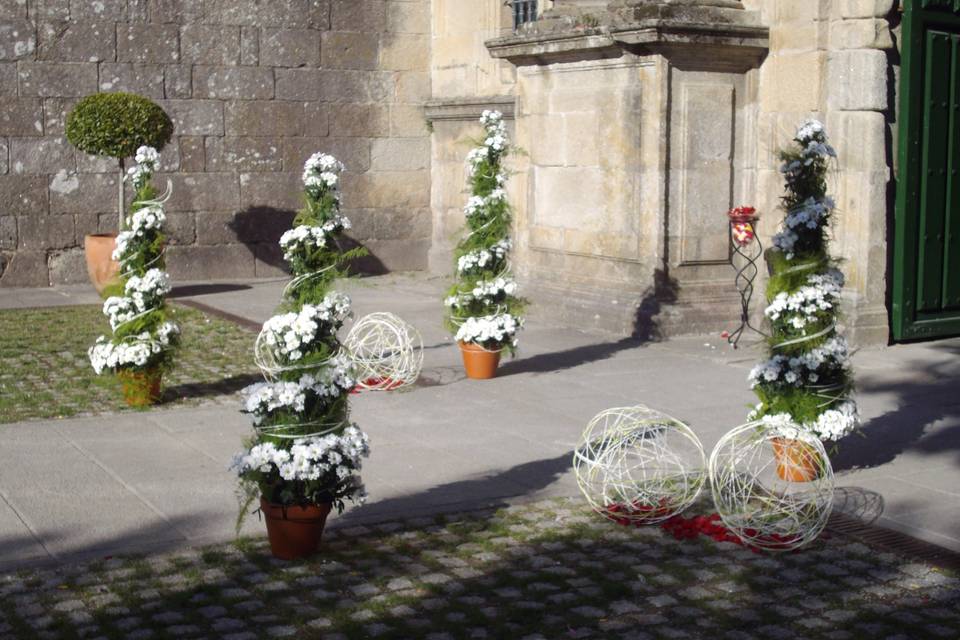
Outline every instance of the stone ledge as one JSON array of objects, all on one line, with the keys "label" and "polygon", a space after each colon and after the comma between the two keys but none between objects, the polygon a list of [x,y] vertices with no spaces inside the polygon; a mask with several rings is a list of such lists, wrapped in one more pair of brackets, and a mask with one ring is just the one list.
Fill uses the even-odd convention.
[{"label": "stone ledge", "polygon": [[769,29],[750,20],[742,22],[713,22],[659,19],[642,20],[631,24],[543,33],[532,32],[488,40],[486,45],[492,57],[506,59],[517,65],[539,65],[576,60],[620,57],[627,51],[642,54],[663,52],[668,55],[675,55],[688,48],[699,59],[704,59],[704,48],[736,54],[737,61],[730,61],[736,66],[754,66],[765,56],[769,46]]},{"label": "stone ledge", "polygon": [[427,121],[473,121],[479,119],[484,110],[497,110],[501,112],[505,119],[513,119],[515,112],[515,96],[486,96],[482,97],[461,98],[438,100],[427,102],[424,108],[424,114]]}]

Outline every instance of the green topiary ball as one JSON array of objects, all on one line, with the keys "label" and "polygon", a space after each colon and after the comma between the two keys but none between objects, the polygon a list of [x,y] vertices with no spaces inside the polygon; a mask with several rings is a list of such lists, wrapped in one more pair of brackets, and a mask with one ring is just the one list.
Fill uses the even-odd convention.
[{"label": "green topiary ball", "polygon": [[121,158],[132,157],[140,146],[147,145],[160,150],[170,139],[174,129],[172,121],[161,107],[149,99],[131,93],[98,93],[81,99],[68,116],[66,122],[66,137],[77,149],[93,155]]}]

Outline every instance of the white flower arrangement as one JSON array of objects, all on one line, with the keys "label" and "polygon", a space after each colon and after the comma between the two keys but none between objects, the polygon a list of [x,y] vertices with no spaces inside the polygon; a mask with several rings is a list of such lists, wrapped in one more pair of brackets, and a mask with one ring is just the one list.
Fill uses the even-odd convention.
[{"label": "white flower arrangement", "polygon": [[[470,176],[475,175],[480,165],[486,161],[494,160],[509,150],[509,139],[506,132],[506,128],[501,112],[486,110],[481,115],[480,122],[485,130],[485,135],[481,146],[476,147],[467,153],[467,169]],[[506,175],[499,171],[496,175],[497,183],[502,186],[506,180]]]},{"label": "white flower arrangement", "polygon": [[512,244],[509,238],[504,238],[487,249],[481,249],[473,251],[462,256],[458,259],[457,268],[458,274],[463,275],[480,272],[504,259],[512,247]]},{"label": "white flower arrangement", "polygon": [[[517,346],[516,333],[523,322],[515,315],[521,312],[525,302],[517,297],[518,287],[511,275],[507,256],[512,247],[509,234],[511,212],[505,188],[507,174],[500,163],[511,147],[502,113],[486,109],[479,120],[485,131],[477,146],[466,155],[467,171],[470,178],[472,194],[465,203],[464,212],[470,233],[458,246],[456,272],[459,282],[452,286],[443,302],[448,309],[447,324],[459,342],[483,344],[489,347],[500,346],[510,353]],[[481,237],[480,244],[470,237]]]},{"label": "white flower arrangement", "polygon": [[158,166],[159,160],[159,152],[152,147],[146,146],[142,146],[137,149],[135,156],[136,165],[127,170],[127,176],[133,185],[135,189],[139,189],[146,184]]},{"label": "white flower arrangement", "polygon": [[818,313],[836,308],[841,295],[845,277],[836,269],[831,269],[821,274],[813,274],[807,279],[808,284],[791,293],[783,292],[778,293],[765,310],[765,314],[772,322],[784,317],[788,318],[788,323],[794,328],[803,330],[807,325],[816,321]]},{"label": "white flower arrangement", "polygon": [[113,342],[104,336],[98,337],[97,342],[87,351],[92,366],[98,375],[107,370],[115,370],[125,367],[145,367],[150,359],[170,347],[174,340],[181,333],[177,324],[170,322],[166,322],[159,326],[154,335],[146,331],[123,341]]},{"label": "white flower arrangement", "polygon": [[825,372],[846,368],[849,364],[849,346],[844,336],[833,336],[821,345],[806,352],[799,356],[790,357],[777,355],[753,367],[748,377],[752,389],[761,383],[780,383],[800,387],[819,382]]},{"label": "white flower arrangement", "polygon": [[263,325],[264,341],[274,350],[274,354],[288,361],[296,361],[302,358],[317,337],[322,336],[321,327],[326,331],[335,331],[351,314],[350,297],[337,291],[327,295],[319,305],[305,305],[298,311],[273,316]]},{"label": "white flower arrangement", "polygon": [[818,439],[826,441],[836,441],[841,439],[852,432],[859,423],[860,418],[856,403],[850,400],[839,403],[836,408],[829,409],[820,414],[816,421],[808,422],[798,426],[789,413],[768,414],[759,419],[761,423],[773,429],[775,435],[788,439],[795,439],[809,442]]},{"label": "white flower arrangement", "polygon": [[355,484],[341,497],[348,497],[361,504],[367,495],[355,472],[361,470],[363,458],[369,456],[369,440],[367,435],[352,425],[345,428],[341,435],[330,434],[320,437],[297,439],[289,449],[282,448],[269,441],[254,445],[250,450],[235,456],[232,466],[240,477],[253,471],[265,474],[277,473],[282,480],[289,482],[307,482],[319,480],[330,473],[342,482],[354,476]]},{"label": "white flower arrangement", "polygon": [[[128,176],[137,191],[137,198],[134,203],[135,210],[125,219],[123,227],[117,238],[112,258],[120,262],[124,270],[121,275],[124,282],[123,295],[107,297],[101,309],[108,318],[114,335],[111,340],[101,335],[88,352],[94,370],[99,374],[106,370],[153,367],[169,362],[169,351],[174,347],[180,333],[177,325],[163,319],[163,299],[171,290],[170,275],[163,270],[162,249],[156,256],[158,237],[162,247],[162,234],[166,218],[162,201],[147,200],[149,191],[144,191],[159,162],[159,152],[152,147],[140,146],[135,155],[137,165],[129,169]],[[140,324],[128,327],[131,321],[142,319]],[[146,326],[147,330],[130,334]]]},{"label": "white flower arrangement", "polygon": [[289,260],[306,250],[327,247],[327,240],[336,234],[351,228],[351,222],[344,216],[338,215],[321,225],[300,225],[283,233],[279,242],[280,246],[283,250],[284,259]]},{"label": "white flower arrangement", "polygon": [[143,277],[131,276],[126,283],[124,296],[112,296],[106,299],[103,305],[102,311],[109,319],[111,328],[114,332],[121,326],[157,307],[165,295],[170,292],[171,288],[168,274],[158,269],[150,269]]},{"label": "white flower arrangement", "polygon": [[268,415],[278,410],[301,412],[305,410],[306,402],[309,398],[336,398],[353,389],[356,384],[352,363],[343,357],[336,357],[315,374],[304,374],[295,382],[287,381],[265,382],[252,385],[242,390],[245,397],[245,412],[251,414],[255,425],[261,424]]},{"label": "white flower arrangement", "polygon": [[515,281],[508,277],[499,277],[489,281],[478,280],[471,291],[447,297],[444,302],[447,307],[460,308],[466,306],[475,301],[480,301],[486,303],[491,303],[502,299],[506,296],[511,296],[517,293],[518,287]]},{"label": "white flower arrangement", "polygon": [[305,163],[302,177],[302,181],[308,193],[315,197],[319,197],[328,192],[332,192],[336,195],[336,191],[339,185],[340,174],[344,169],[344,165],[331,155],[318,152],[310,156]]},{"label": "white flower arrangement", "polygon": [[467,318],[456,333],[455,339],[464,343],[486,344],[491,343],[502,344],[507,343],[515,345],[516,341],[515,334],[522,325],[522,321],[507,313],[495,315]]},{"label": "white flower arrangement", "polygon": [[[801,125],[794,139],[796,146],[781,153],[787,192],[783,202],[788,203],[782,230],[773,237],[773,247],[784,255],[769,259],[772,275],[768,289],[771,298],[765,312],[773,330],[769,357],[751,370],[747,379],[762,401],[750,415],[784,438],[837,440],[852,432],[859,423],[857,406],[850,396],[853,389],[849,345],[839,331],[838,315],[844,283],[843,274],[833,266],[827,248],[829,238],[827,232],[836,203],[826,194],[828,163],[837,153],[828,143],[822,123],[811,119]],[[788,275],[799,269],[814,271],[804,280]],[[796,267],[790,264],[800,252],[804,263]]]},{"label": "white flower arrangement", "polygon": [[[821,197],[810,197],[798,206],[787,212],[783,229],[772,238],[773,248],[784,253],[788,260],[793,258],[795,245],[800,239],[800,230],[817,230],[828,222],[830,214],[835,207],[834,201],[826,196]],[[828,144],[823,124],[816,120],[806,120],[799,128],[794,138],[801,150],[800,156],[785,163],[779,169],[786,179],[788,187],[792,189],[802,177],[806,169],[815,162],[829,158],[836,158],[836,153],[832,146]]]}]

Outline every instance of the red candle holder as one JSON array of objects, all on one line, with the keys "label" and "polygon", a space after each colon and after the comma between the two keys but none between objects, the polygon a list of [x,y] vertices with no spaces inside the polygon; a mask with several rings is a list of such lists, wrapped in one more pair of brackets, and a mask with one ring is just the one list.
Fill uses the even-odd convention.
[{"label": "red candle holder", "polygon": [[726,212],[730,222],[730,239],[732,251],[730,257],[731,264],[737,272],[735,282],[741,300],[741,312],[740,325],[733,331],[725,331],[721,334],[735,349],[745,329],[749,328],[762,335],[766,335],[750,323],[750,304],[754,289],[754,282],[759,272],[757,264],[763,253],[763,248],[756,233],[755,224],[759,218],[755,208],[748,206],[739,206]]},{"label": "red candle holder", "polygon": [[732,238],[735,243],[741,247],[745,247],[752,243],[756,237],[756,233],[754,224],[759,218],[754,207],[736,207],[727,212],[730,221]]}]

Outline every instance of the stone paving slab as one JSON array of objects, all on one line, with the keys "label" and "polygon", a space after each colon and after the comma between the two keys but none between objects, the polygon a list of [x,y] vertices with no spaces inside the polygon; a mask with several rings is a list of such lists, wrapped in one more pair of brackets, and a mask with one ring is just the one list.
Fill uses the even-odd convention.
[{"label": "stone paving slab", "polygon": [[[442,278],[402,274],[347,282],[358,315],[381,309],[396,312],[420,329],[427,349],[420,385],[406,392],[359,394],[352,402],[354,419],[371,434],[374,451],[364,470],[372,501],[333,520],[334,526],[394,518],[400,513],[431,513],[578,493],[570,471],[570,455],[586,423],[598,410],[644,402],[690,423],[709,451],[723,433],[741,422],[753,399],[744,378],[759,355],[749,348],[733,351],[718,337],[683,338],[649,344],[551,326],[541,315],[534,314],[523,333],[520,357],[502,362],[498,378],[488,381],[465,380],[457,350],[441,325]],[[0,533],[10,544],[0,547],[0,568],[34,563],[38,547],[53,561],[103,555],[105,546],[148,551],[160,546],[189,546],[233,537],[234,481],[225,468],[250,429],[237,397],[218,397],[213,405],[73,420],[33,422],[0,426],[0,493],[11,513],[0,512]],[[866,437],[846,442],[834,460],[842,493],[837,502],[846,512],[960,551],[960,395],[960,339],[859,351],[855,357]],[[245,283],[196,283],[178,287],[179,294],[260,323],[277,305],[284,280]],[[105,526],[76,504],[78,492],[99,501],[105,495],[121,516]],[[126,526],[125,514],[134,514],[140,528]],[[43,450],[64,452],[60,464]],[[39,451],[36,465],[19,459]],[[248,523],[248,533],[262,533],[261,525]],[[0,296],[0,306],[8,304],[7,289]]]},{"label": "stone paving slab", "polygon": [[645,639],[668,638],[768,639],[953,638],[960,636],[960,580],[954,572],[877,550],[842,535],[826,536],[798,554],[758,554],[735,545],[702,538],[680,542],[659,527],[623,528],[586,510],[579,501],[558,500],[531,503],[500,510],[386,521],[370,526],[340,527],[327,531],[319,555],[299,562],[273,560],[263,538],[141,558],[109,558],[90,563],[0,575],[0,632],[5,638],[44,639],[103,638],[221,638],[234,640],[279,637],[332,640],[383,638],[551,640],[561,638]]}]

